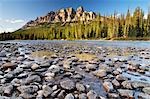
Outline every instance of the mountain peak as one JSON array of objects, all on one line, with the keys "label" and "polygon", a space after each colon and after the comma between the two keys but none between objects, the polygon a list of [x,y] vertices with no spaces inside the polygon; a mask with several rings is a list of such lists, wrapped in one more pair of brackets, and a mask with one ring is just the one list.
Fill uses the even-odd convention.
[{"label": "mountain peak", "polygon": [[83,6],[79,6],[77,9],[77,11],[79,11],[84,12],[84,10]]},{"label": "mountain peak", "polygon": [[64,23],[70,22],[83,21],[90,21],[96,18],[96,14],[93,12],[88,12],[83,10],[85,9],[81,6],[79,6],[76,11],[71,7],[67,8],[63,8],[59,10],[54,12],[55,11],[51,11],[44,16],[37,17],[37,19],[36,20],[32,20],[28,22],[28,23],[23,26],[23,28],[27,28],[36,26],[42,23],[59,23],[57,22]]}]

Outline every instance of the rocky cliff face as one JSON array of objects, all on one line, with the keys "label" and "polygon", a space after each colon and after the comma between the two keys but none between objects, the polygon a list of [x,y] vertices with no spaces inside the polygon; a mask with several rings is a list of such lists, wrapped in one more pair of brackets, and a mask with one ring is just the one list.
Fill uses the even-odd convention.
[{"label": "rocky cliff face", "polygon": [[78,7],[76,11],[72,8],[61,9],[55,12],[52,11],[48,13],[48,14],[44,16],[39,17],[38,16],[36,20],[32,20],[30,21],[24,26],[22,27],[24,28],[36,26],[42,23],[55,23],[59,22],[64,23],[68,22],[83,21],[88,21],[92,20],[96,18],[96,14],[93,12],[88,12],[83,10],[85,9],[81,6],[79,7]]}]

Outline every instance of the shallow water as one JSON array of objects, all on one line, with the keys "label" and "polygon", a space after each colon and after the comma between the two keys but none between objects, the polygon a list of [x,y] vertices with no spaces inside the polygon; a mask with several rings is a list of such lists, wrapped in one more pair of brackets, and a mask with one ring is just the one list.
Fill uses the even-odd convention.
[{"label": "shallow water", "polygon": [[121,48],[130,47],[145,48],[150,48],[150,41],[113,41],[97,40],[77,40],[73,41],[61,40],[12,40],[8,41],[0,41],[0,43],[7,43],[5,42],[10,43],[14,43],[29,44],[40,44],[45,43],[43,44],[51,42],[64,43],[84,43],[94,45],[100,46],[111,47],[117,47]]}]

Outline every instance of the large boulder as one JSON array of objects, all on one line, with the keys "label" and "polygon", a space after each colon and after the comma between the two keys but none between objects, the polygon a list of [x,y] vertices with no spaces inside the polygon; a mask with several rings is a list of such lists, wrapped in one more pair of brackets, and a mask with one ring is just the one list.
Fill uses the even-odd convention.
[{"label": "large boulder", "polygon": [[46,98],[47,97],[53,92],[52,88],[47,85],[43,85],[42,87],[43,91],[43,94]]},{"label": "large boulder", "polygon": [[17,88],[22,94],[25,93],[34,93],[38,91],[38,86],[34,85],[26,85],[28,86],[24,85],[22,86],[17,87]]},{"label": "large boulder", "polygon": [[27,84],[35,82],[41,82],[42,79],[41,78],[39,75],[32,75],[28,77],[25,81],[26,85]]},{"label": "large boulder", "polygon": [[136,81],[134,81],[130,84],[134,87],[132,88],[141,88],[150,87],[150,83],[142,82]]},{"label": "large boulder", "polygon": [[75,99],[73,95],[74,94],[69,93],[71,94],[67,94],[64,99]]},{"label": "large boulder", "polygon": [[94,75],[101,78],[106,76],[107,75],[106,70],[100,69],[98,70],[93,72]]},{"label": "large boulder", "polygon": [[118,91],[122,97],[127,97],[129,99],[133,99],[134,95],[133,97],[133,91],[132,90],[122,89],[118,89]]},{"label": "large boulder", "polygon": [[11,68],[12,69],[17,67],[17,64],[13,63],[9,63],[11,62],[7,63],[6,63],[1,66],[5,69]]},{"label": "large boulder", "polygon": [[73,90],[75,88],[75,84],[72,80],[68,79],[65,79],[61,81],[60,84],[63,89],[68,90]]},{"label": "large boulder", "polygon": [[107,81],[103,83],[103,86],[107,92],[113,91],[114,88],[113,87],[112,83]]},{"label": "large boulder", "polygon": [[144,93],[146,93],[150,95],[150,87],[146,87],[142,89]]},{"label": "large boulder", "polygon": [[87,94],[88,99],[97,99],[98,97],[96,96],[98,96],[96,92],[94,90],[90,90]]}]

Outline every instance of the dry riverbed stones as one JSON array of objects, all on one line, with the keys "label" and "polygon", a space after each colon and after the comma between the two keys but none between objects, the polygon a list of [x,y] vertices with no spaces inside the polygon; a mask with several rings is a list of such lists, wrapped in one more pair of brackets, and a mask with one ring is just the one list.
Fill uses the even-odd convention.
[{"label": "dry riverbed stones", "polygon": [[[128,48],[118,48],[112,49],[105,47],[98,47],[90,45],[81,46],[84,44],[74,43],[70,43],[50,42],[48,43],[36,43],[30,44],[8,43],[0,43],[0,90],[0,99],[149,99],[150,95],[150,74],[149,76],[150,68],[150,64],[141,64],[136,62],[136,59],[144,59],[149,60],[145,53],[149,52],[150,49]],[[124,53],[128,53],[129,51],[130,53],[125,56]],[[37,55],[41,53],[44,55]],[[45,50],[47,52],[41,52]],[[137,52],[133,54],[131,52]],[[31,53],[34,52],[34,55]],[[88,58],[84,56],[90,57]]]}]

